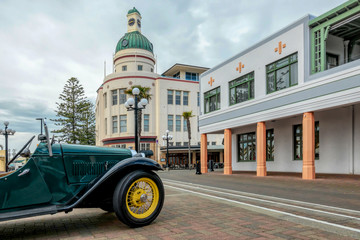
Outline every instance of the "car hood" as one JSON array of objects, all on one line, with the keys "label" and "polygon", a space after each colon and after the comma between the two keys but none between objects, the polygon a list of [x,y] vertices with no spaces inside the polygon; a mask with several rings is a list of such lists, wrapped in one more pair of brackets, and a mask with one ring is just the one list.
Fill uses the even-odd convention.
[{"label": "car hood", "polygon": [[84,145],[66,144],[62,144],[61,146],[63,154],[66,155],[79,155],[77,154],[86,155],[114,155],[118,156],[120,155],[126,157],[124,158],[130,157],[128,158],[132,157],[131,151],[129,149],[125,149],[106,147],[100,147]]}]

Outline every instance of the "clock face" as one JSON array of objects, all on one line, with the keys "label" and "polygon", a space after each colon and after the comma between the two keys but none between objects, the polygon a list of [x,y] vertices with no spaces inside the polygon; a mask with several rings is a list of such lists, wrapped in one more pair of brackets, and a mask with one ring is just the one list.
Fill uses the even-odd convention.
[{"label": "clock face", "polygon": [[141,21],[138,19],[137,21],[138,27],[141,27]]},{"label": "clock face", "polygon": [[130,18],[128,22],[129,26],[133,26],[135,24],[135,20],[136,19],[132,18],[131,19]]},{"label": "clock face", "polygon": [[126,39],[125,38],[122,42],[122,46],[125,47],[128,45],[128,40]]}]

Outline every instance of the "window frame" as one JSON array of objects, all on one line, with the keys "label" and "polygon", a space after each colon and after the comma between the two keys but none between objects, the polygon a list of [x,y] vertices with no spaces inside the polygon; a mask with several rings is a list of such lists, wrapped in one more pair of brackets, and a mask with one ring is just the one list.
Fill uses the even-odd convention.
[{"label": "window frame", "polygon": [[187,91],[183,91],[183,104],[184,106],[188,106],[189,102],[189,92]]},{"label": "window frame", "polygon": [[[254,71],[249,73],[235,79],[229,82],[229,106],[230,106],[247,101],[255,98],[255,75]],[[246,100],[242,101],[236,101],[238,100],[236,88],[246,83],[248,86],[247,85],[248,93],[248,97]],[[234,101],[232,104],[231,97],[232,97],[231,92],[232,89],[236,89],[234,90],[235,94]],[[251,88],[251,81],[253,83],[253,87]],[[251,89],[254,91],[251,94]]]},{"label": "window frame", "polygon": [[[172,131],[173,131],[174,127],[174,115],[170,114],[168,114],[168,126],[167,130]],[[169,124],[170,122],[171,120],[171,124]]]},{"label": "window frame", "polygon": [[149,132],[150,126],[149,124],[150,120],[150,114],[144,114],[143,129],[144,132]]},{"label": "window frame", "polygon": [[114,89],[116,90],[111,90],[111,96],[112,102],[112,106],[117,105],[118,105],[118,89]]},{"label": "window frame", "polygon": [[138,65],[138,71],[143,71],[143,65]]},{"label": "window frame", "polygon": [[176,89],[175,94],[175,105],[181,105],[181,91],[177,91]]},{"label": "window frame", "polygon": [[127,100],[127,94],[125,93],[126,89],[127,88],[121,88],[123,89],[119,89],[119,95],[118,93],[119,97],[119,104],[124,104]]},{"label": "window frame", "polygon": [[[237,148],[238,153],[237,162],[256,162],[256,133],[254,132],[247,132],[249,133],[238,134],[237,137]],[[242,143],[243,147],[246,143],[247,154],[246,152],[247,158],[247,160],[241,159],[242,158],[240,157],[245,155],[241,155],[240,150],[241,149],[240,146]],[[254,159],[250,160],[250,155],[248,149],[250,148],[249,145],[250,141],[251,143],[251,145],[254,146],[252,153],[253,158]],[[242,136],[245,136],[246,134],[246,139]],[[251,136],[251,138],[248,137]]]},{"label": "window frame", "polygon": [[[167,100],[168,104],[169,104],[173,105],[174,103],[174,90],[167,90]],[[170,99],[171,97],[171,101],[169,101]]]},{"label": "window frame", "polygon": [[[273,128],[271,129],[267,129],[266,132],[266,161],[274,161],[275,155],[275,148],[274,134],[274,130]],[[270,157],[270,153],[269,149],[272,148],[273,150],[271,155]],[[267,143],[270,141],[270,144]]]},{"label": "window frame", "polygon": [[[119,115],[119,121],[120,129],[120,133],[128,132],[127,131],[127,115],[125,114],[121,115]],[[125,128],[125,131],[121,130],[124,128]]]},{"label": "window frame", "polygon": [[[299,78],[298,61],[298,51],[294,53],[289,55],[267,65],[266,66],[265,71],[266,69],[266,94],[269,94],[280,91],[284,89],[292,87],[298,85]],[[277,75],[277,71],[287,67],[289,68],[289,86],[284,88],[280,89],[277,90],[277,80],[276,82]],[[296,83],[294,84],[292,83],[291,76],[291,66],[297,64],[297,76]],[[269,76],[270,74],[274,74],[274,81],[273,85],[275,90],[271,91],[269,89]],[[284,60],[288,58],[288,63],[277,68],[277,64]],[[293,60],[294,58],[293,57],[295,56],[295,60]]]},{"label": "window frame", "polygon": [[[205,114],[219,110],[221,107],[221,91],[220,86],[217,87],[204,93],[204,112]],[[206,111],[206,107],[207,99],[211,100],[209,99],[214,96],[215,96],[216,96],[216,102],[215,100],[216,105],[214,110],[210,110],[210,104],[209,107],[209,111]],[[215,93],[212,93],[212,91],[215,91]]]},{"label": "window frame", "polygon": [[127,65],[123,65],[122,67],[122,71],[127,71]]},{"label": "window frame", "polygon": [[[112,134],[118,133],[118,116],[112,116]],[[116,123],[116,127],[114,124],[114,123]],[[115,128],[113,127],[115,126]],[[116,128],[116,132],[115,130]]]},{"label": "window frame", "polygon": [[181,115],[176,115],[175,120],[175,128],[176,132],[181,132]]},{"label": "window frame", "polygon": [[[302,137],[303,132],[303,128],[302,124],[298,124],[293,126],[293,156],[295,161],[302,161],[303,159],[303,135]],[[319,160],[320,158],[320,126],[319,121],[315,121],[314,126],[314,144],[315,144],[314,148],[315,160]],[[296,144],[295,137],[296,139],[296,134],[295,130],[296,126],[300,126],[301,127],[300,130],[301,133],[298,134],[299,135],[301,134],[300,139],[300,146],[301,152],[300,157],[302,158],[296,158],[296,154],[295,150],[296,148]],[[319,153],[317,155],[316,152],[317,148]],[[316,146],[317,144],[318,146],[318,147]]]}]

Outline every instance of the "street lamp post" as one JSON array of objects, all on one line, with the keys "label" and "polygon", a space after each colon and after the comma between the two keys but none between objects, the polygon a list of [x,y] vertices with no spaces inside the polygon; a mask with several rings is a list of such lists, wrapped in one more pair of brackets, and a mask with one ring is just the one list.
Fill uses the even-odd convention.
[{"label": "street lamp post", "polygon": [[16,131],[8,128],[9,122],[7,121],[4,122],[5,128],[5,130],[0,129],[0,134],[5,136],[5,156],[6,154],[5,159],[6,157],[5,166],[6,164],[5,168],[5,171],[8,172],[8,162],[9,158],[8,153],[8,136],[10,135],[14,135]]},{"label": "street lamp post", "polygon": [[124,104],[128,111],[134,111],[135,129],[135,149],[137,153],[139,152],[138,133],[138,110],[145,109],[145,108],[148,103],[147,99],[143,98],[139,101],[138,99],[140,91],[138,88],[133,88],[132,93],[134,96],[134,98],[129,98]]},{"label": "street lamp post", "polygon": [[162,136],[163,140],[166,140],[167,146],[166,161],[166,168],[169,168],[169,140],[172,140],[173,136],[171,135],[169,135],[169,130],[166,130],[166,135],[164,135]]}]

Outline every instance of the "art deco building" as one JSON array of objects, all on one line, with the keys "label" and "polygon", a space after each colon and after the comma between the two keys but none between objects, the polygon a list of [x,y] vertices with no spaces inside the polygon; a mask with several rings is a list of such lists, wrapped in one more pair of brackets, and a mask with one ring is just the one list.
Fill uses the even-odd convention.
[{"label": "art deco building", "polygon": [[[176,64],[161,75],[154,72],[156,62],[153,45],[141,32],[141,24],[142,18],[140,12],[134,8],[127,13],[127,32],[117,43],[113,59],[114,71],[105,77],[97,92],[96,109],[96,145],[103,146],[127,148],[134,145],[134,112],[127,111],[124,104],[130,96],[125,94],[125,90],[137,85],[150,88],[151,99],[146,107],[142,112],[142,131],[140,143],[140,150],[150,150],[153,154],[152,158],[165,164],[165,149],[162,137],[168,129],[173,138],[170,144],[170,163],[179,166],[188,164],[186,151],[187,145],[191,144],[193,163],[197,152],[199,159],[200,145],[200,136],[198,131],[199,95],[199,75],[209,68]],[[222,136],[213,136],[209,141],[214,153],[208,153],[217,161],[222,161]],[[192,138],[189,144],[188,139],[187,126],[182,114],[187,111],[192,111],[195,116],[191,118]]]},{"label": "art deco building", "polygon": [[[207,163],[207,138],[215,133],[224,132],[224,174],[230,174],[234,171],[254,171],[259,176],[266,176],[268,171],[275,172],[301,172],[304,179],[315,179],[315,173],[360,174],[360,23],[360,1],[351,0],[317,17],[309,15],[302,18],[211,69],[201,75],[201,110],[199,121],[201,137],[202,167]],[[208,171],[204,167],[203,172]]]}]

